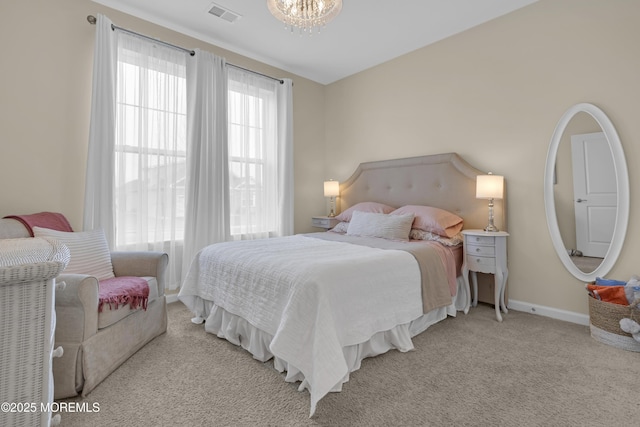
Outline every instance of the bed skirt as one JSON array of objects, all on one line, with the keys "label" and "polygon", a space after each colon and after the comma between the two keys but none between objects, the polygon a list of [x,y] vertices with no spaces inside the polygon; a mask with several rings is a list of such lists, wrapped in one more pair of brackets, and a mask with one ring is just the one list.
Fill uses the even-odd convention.
[{"label": "bed skirt", "polygon": [[[231,313],[209,301],[192,296],[188,296],[191,300],[187,305],[195,308],[194,312],[196,316],[191,320],[195,323],[205,323],[205,331],[215,335],[243,348],[252,354],[253,358],[263,362],[273,359],[273,367],[280,372],[286,372],[285,381],[290,382],[300,382],[299,391],[309,389],[309,385],[305,379],[304,374],[296,367],[271,353],[270,346],[273,336],[255,327],[243,318]],[[451,305],[433,310],[425,314],[409,323],[399,325],[389,330],[376,333],[368,341],[358,344],[343,347],[343,353],[348,369],[347,374],[329,391],[336,392],[342,391],[342,385],[349,381],[349,374],[359,369],[363,359],[379,355],[393,349],[406,352],[414,349],[411,338],[423,332],[428,328],[449,316],[455,317],[458,311],[463,311],[466,303],[466,285],[460,275],[457,279],[457,294]],[[315,405],[312,405],[311,416],[315,410]]]}]

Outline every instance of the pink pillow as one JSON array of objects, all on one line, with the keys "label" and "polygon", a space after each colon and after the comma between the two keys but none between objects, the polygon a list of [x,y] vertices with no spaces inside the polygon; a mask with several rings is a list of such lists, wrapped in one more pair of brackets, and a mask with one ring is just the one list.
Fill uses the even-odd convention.
[{"label": "pink pillow", "polygon": [[395,208],[382,203],[374,202],[361,202],[345,210],[335,217],[338,221],[346,222],[350,221],[354,211],[358,211],[372,213],[379,213],[388,214],[395,210]]},{"label": "pink pillow", "polygon": [[415,219],[413,223],[412,228],[431,232],[449,238],[453,237],[461,231],[463,227],[463,219],[460,217],[448,211],[434,207],[413,205],[407,205],[393,211],[391,215],[402,215],[413,214]]}]

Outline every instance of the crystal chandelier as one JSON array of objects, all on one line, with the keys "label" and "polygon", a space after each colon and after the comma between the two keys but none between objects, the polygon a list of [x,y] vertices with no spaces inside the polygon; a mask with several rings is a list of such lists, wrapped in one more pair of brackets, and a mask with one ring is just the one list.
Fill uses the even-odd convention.
[{"label": "crystal chandelier", "polygon": [[298,28],[300,32],[308,32],[310,35],[315,27],[318,30],[340,13],[342,6],[342,0],[267,0],[269,10],[276,18],[285,23],[285,28],[289,28],[293,33],[294,27]]}]

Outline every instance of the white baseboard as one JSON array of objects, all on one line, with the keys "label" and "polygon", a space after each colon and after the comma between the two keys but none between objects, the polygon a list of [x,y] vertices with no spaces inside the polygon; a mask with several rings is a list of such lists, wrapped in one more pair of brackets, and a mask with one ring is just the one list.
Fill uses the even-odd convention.
[{"label": "white baseboard", "polygon": [[179,301],[177,292],[172,294],[170,294],[166,295],[166,303],[168,304],[172,303],[177,302]]},{"label": "white baseboard", "polygon": [[508,309],[512,309],[517,311],[526,312],[547,317],[578,324],[588,326],[589,324],[589,316],[587,315],[554,308],[550,307],[542,306],[521,301],[510,299],[508,303]]}]

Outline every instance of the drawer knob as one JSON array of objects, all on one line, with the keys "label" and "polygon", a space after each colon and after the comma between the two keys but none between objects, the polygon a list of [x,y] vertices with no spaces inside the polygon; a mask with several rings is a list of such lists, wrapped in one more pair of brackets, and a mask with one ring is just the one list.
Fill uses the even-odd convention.
[{"label": "drawer knob", "polygon": [[476,248],[476,252],[480,252],[480,248]]},{"label": "drawer knob", "polygon": [[52,357],[57,358],[63,357],[64,351],[62,346],[58,346],[52,353]]}]

